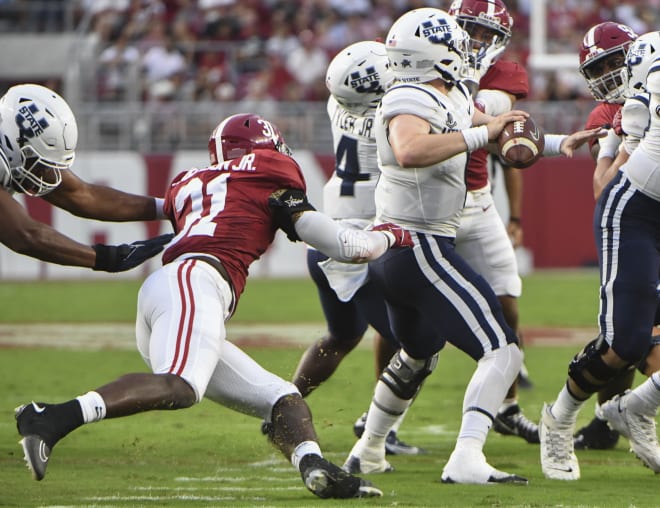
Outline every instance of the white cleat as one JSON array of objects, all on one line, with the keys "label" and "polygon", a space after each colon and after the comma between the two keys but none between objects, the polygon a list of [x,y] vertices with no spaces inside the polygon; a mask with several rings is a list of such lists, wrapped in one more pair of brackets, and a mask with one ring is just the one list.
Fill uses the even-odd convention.
[{"label": "white cleat", "polygon": [[539,426],[540,448],[542,471],[546,478],[556,480],[572,481],[580,479],[580,470],[578,461],[574,451],[573,425],[563,425],[555,419],[551,412],[551,405],[544,404]]},{"label": "white cleat", "polygon": [[648,467],[656,473],[660,473],[660,447],[657,439],[655,416],[629,411],[627,405],[629,391],[621,395],[617,395],[610,400],[601,405],[601,410],[604,418],[608,420],[609,424],[628,439],[630,443],[631,451]]},{"label": "white cleat", "polygon": [[527,485],[529,480],[514,474],[507,473],[496,469],[488,464],[482,451],[475,449],[469,449],[465,448],[454,450],[443,470],[441,478],[442,483],[469,484],[477,484],[488,485],[504,483]]},{"label": "white cleat", "polygon": [[360,438],[356,443],[342,467],[343,470],[352,474],[372,474],[390,472],[395,470],[385,458],[385,448],[378,450],[373,450],[372,447],[365,446]]}]

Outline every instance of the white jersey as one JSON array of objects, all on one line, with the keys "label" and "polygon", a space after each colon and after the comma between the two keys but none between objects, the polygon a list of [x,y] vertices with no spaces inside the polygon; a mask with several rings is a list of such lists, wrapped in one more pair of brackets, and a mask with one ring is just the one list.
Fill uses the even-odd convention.
[{"label": "white jersey", "polygon": [[323,196],[323,209],[326,214],[335,219],[364,219],[372,222],[375,216],[374,190],[380,174],[376,156],[376,141],[373,129],[375,109],[364,115],[354,113],[341,106],[332,95],[328,100],[327,111],[331,122],[335,160],[335,171],[324,187]]},{"label": "white jersey", "polygon": [[660,94],[651,94],[649,99],[648,108],[650,115],[650,121],[647,129],[637,147],[630,156],[629,160],[622,166],[622,170],[635,187],[639,189],[643,194],[660,201]]},{"label": "white jersey", "polygon": [[430,124],[432,133],[447,133],[468,128],[472,125],[473,103],[470,94],[462,84],[452,87],[446,96],[428,84],[398,84],[388,90],[377,110],[375,127],[381,176],[375,194],[378,223],[393,222],[408,229],[442,236],[455,237],[466,196],[465,173],[468,153],[463,152],[434,165],[418,168],[400,168],[394,156],[387,135],[389,119],[401,114],[410,114],[424,119]]},{"label": "white jersey", "polygon": [[9,166],[9,162],[6,157],[6,156],[2,150],[0,150],[0,187],[13,194],[13,190],[11,186],[11,171]]}]

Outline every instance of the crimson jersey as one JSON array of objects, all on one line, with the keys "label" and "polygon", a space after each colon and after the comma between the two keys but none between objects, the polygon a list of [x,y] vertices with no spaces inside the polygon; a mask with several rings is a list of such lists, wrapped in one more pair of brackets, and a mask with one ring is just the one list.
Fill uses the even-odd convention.
[{"label": "crimson jersey", "polygon": [[[510,94],[519,99],[525,98],[528,94],[529,90],[527,73],[524,67],[515,62],[511,61],[497,60],[488,70],[480,80],[479,87],[482,90],[499,90]],[[488,183],[488,169],[487,162],[489,153],[484,147],[470,153],[466,175],[467,190],[474,190],[483,188]]]},{"label": "crimson jersey", "polygon": [[[617,104],[604,102],[600,102],[592,111],[589,115],[584,129],[590,129],[607,125],[612,126],[615,115],[621,108],[623,104]],[[598,141],[598,139],[593,139],[589,141],[589,148],[591,149]]]},{"label": "crimson jersey", "polygon": [[292,158],[272,150],[257,150],[245,156],[202,169],[193,169],[181,173],[175,177],[166,193],[164,210],[173,225],[176,236],[163,255],[163,263],[166,264],[187,253],[197,253],[213,255],[221,261],[229,275],[237,298],[244,289],[250,264],[261,256],[273,241],[277,228],[272,210],[267,203],[273,192],[282,189],[307,190],[301,168]]}]

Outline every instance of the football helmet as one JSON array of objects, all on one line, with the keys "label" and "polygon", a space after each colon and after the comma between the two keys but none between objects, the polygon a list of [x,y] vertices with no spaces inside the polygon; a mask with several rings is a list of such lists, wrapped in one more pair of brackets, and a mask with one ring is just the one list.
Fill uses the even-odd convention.
[{"label": "football helmet", "polygon": [[24,84],[11,87],[0,100],[0,128],[3,137],[2,148],[13,154],[11,159],[12,185],[15,190],[33,196],[41,196],[55,189],[61,182],[61,170],[69,169],[74,160],[78,136],[77,124],[73,113],[64,99],[52,90],[36,84]]},{"label": "football helmet", "polygon": [[[646,84],[646,88],[649,93],[656,94],[660,94],[660,55],[658,55],[653,62],[650,67],[647,78]],[[660,289],[660,283],[659,286]]]},{"label": "football helmet", "polygon": [[[488,52],[496,52],[501,53],[508,44],[511,37],[511,29],[513,25],[513,19],[502,0],[454,0],[449,9],[448,13],[456,18],[458,23],[470,36],[470,48],[473,55],[480,57]],[[488,30],[488,37],[492,37],[490,41],[484,40],[484,29]],[[496,59],[492,59],[488,63],[489,67]]]},{"label": "football helmet", "polygon": [[280,130],[273,124],[258,115],[246,113],[233,115],[223,120],[213,131],[208,143],[208,147],[211,164],[216,165],[222,162],[238,158],[252,152],[257,149],[268,149],[277,151],[290,156],[291,152],[285,142]]},{"label": "football helmet", "polygon": [[452,85],[463,79],[473,79],[476,69],[470,58],[469,36],[447,12],[433,8],[421,8],[409,11],[396,20],[390,29],[385,43],[391,69],[395,77],[401,81],[423,83],[439,78]]},{"label": "football helmet", "polygon": [[347,109],[363,115],[368,109],[376,108],[382,96],[392,83],[395,77],[390,68],[384,43],[373,41],[363,41],[352,44],[341,51],[335,56],[329,65],[326,74],[326,86],[337,102]]},{"label": "football helmet", "polygon": [[646,81],[651,65],[660,54],[660,31],[652,31],[639,36],[629,47],[626,57],[626,66],[621,72],[627,83],[626,96],[631,97],[635,95],[646,91]]},{"label": "football helmet", "polygon": [[579,53],[579,70],[586,80],[590,91],[595,100],[613,103],[621,103],[625,100],[624,96],[627,80],[622,77],[621,70],[625,68],[625,59],[626,53],[632,42],[637,38],[637,34],[626,25],[608,21],[593,26],[584,36]]}]

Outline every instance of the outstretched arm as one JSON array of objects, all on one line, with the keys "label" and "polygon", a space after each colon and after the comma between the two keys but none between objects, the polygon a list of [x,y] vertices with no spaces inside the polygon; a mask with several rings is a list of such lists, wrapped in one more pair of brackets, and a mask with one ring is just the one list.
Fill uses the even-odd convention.
[{"label": "outstretched arm", "polygon": [[161,211],[157,210],[158,204],[156,198],[131,194],[105,186],[87,183],[70,171],[62,171],[62,183],[54,190],[43,198],[52,204],[77,216],[87,218],[105,221],[135,221],[154,220],[160,218]]},{"label": "outstretched arm", "polygon": [[171,240],[172,235],[165,235],[142,242],[117,246],[99,245],[91,246],[79,243],[45,224],[32,219],[21,205],[4,189],[0,189],[0,242],[15,252],[47,262],[63,265],[84,267],[111,272],[123,271],[134,267],[162,251],[165,244]]}]

